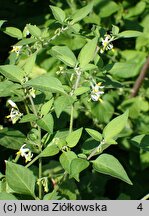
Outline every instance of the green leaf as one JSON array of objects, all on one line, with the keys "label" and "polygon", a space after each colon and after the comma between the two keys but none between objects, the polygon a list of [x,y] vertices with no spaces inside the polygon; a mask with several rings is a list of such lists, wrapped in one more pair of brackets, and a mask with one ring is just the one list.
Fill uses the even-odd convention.
[{"label": "green leaf", "polygon": [[31,171],[27,168],[21,165],[6,161],[6,180],[10,188],[16,192],[16,193],[30,195],[34,197],[35,197],[34,192],[36,179],[32,171]]},{"label": "green leaf", "polygon": [[71,67],[75,67],[76,63],[76,58],[73,52],[66,46],[53,46],[51,50],[50,49],[50,54],[55,57],[61,61],[65,64]]},{"label": "green leaf", "polygon": [[[140,70],[145,62],[146,58],[145,53],[143,52],[131,50],[125,50],[121,52],[121,55],[123,59],[127,59],[126,60],[125,62],[121,62],[115,63],[111,69],[109,71],[110,74],[120,78],[128,78],[136,76],[139,72],[140,74]],[[131,72],[130,70],[129,68],[131,68]]]},{"label": "green leaf", "polygon": [[[123,62],[118,62],[117,64],[116,62],[110,70],[109,73],[117,77],[123,78],[127,78],[136,76],[136,74],[137,74],[135,69],[136,65],[135,62],[129,62],[121,63]],[[132,68],[132,70],[131,71],[128,69]]]},{"label": "green leaf", "polygon": [[77,187],[76,183],[74,179],[68,179],[68,178],[67,176],[64,180],[65,181],[62,181],[60,189],[59,187],[59,192],[61,196],[60,198],[66,200],[77,200],[79,194],[78,185]]},{"label": "green leaf", "polygon": [[96,48],[98,39],[96,36],[95,38],[86,43],[85,45],[81,50],[78,57],[78,62],[79,60],[80,66],[81,68],[85,67],[92,59],[93,61],[93,59],[95,55]]},{"label": "green leaf", "polygon": [[4,81],[0,83],[0,97],[4,97],[11,96],[14,94],[15,90],[22,88],[21,87],[21,85],[17,83],[14,83],[8,80],[4,80]]},{"label": "green leaf", "polygon": [[128,9],[127,14],[125,14],[124,18],[127,19],[132,17],[137,16],[143,12],[144,11],[146,7],[146,3],[144,1],[140,1],[133,7]]},{"label": "green leaf", "polygon": [[59,118],[61,113],[69,106],[73,103],[73,101],[72,97],[68,95],[69,96],[66,95],[65,95],[58,97],[54,102],[54,106],[57,118]]},{"label": "green leaf", "polygon": [[66,152],[63,152],[60,157],[59,160],[61,164],[65,171],[67,171],[70,175],[70,165],[72,160],[76,158],[77,158],[77,156],[74,152],[70,151]]},{"label": "green leaf", "polygon": [[61,198],[58,194],[57,190],[55,189],[50,193],[46,194],[43,198],[43,200],[59,200]]},{"label": "green leaf", "polygon": [[124,31],[120,33],[117,35],[119,39],[120,38],[125,38],[138,37],[142,35],[143,33],[139,31],[131,30],[128,30]]},{"label": "green leaf", "polygon": [[91,3],[84,7],[76,11],[71,17],[72,21],[69,23],[72,25],[77,22],[81,20],[87,16],[91,11],[93,7],[93,2],[91,2]]},{"label": "green leaf", "polygon": [[98,131],[91,129],[87,128],[85,129],[90,136],[94,139],[98,141],[101,141],[102,140],[102,136]]},{"label": "green leaf", "polygon": [[39,154],[39,157],[46,157],[53,156],[59,153],[59,149],[57,145],[55,143],[51,142],[52,143],[49,143],[45,149]]},{"label": "green leaf", "polygon": [[119,27],[118,27],[114,25],[112,25],[112,35],[118,35],[119,31]]},{"label": "green leaf", "polygon": [[96,141],[96,140],[92,138],[89,138],[86,140],[85,141],[83,144],[82,146],[81,144],[81,149],[82,153],[86,155],[90,155],[92,151],[93,152],[96,148],[97,150],[97,148],[99,145],[99,141]]},{"label": "green leaf", "polygon": [[99,14],[101,18],[109,17],[110,16],[114,13],[118,11],[120,8],[120,6],[113,1],[107,1],[102,5],[104,6],[100,8],[100,14]]},{"label": "green leaf", "polygon": [[4,66],[0,66],[0,73],[2,74],[7,78],[12,81],[22,83],[25,75],[24,71],[18,66],[14,65],[2,65]]},{"label": "green leaf", "polygon": [[81,129],[78,129],[70,133],[66,138],[67,146],[69,146],[71,148],[75,146],[76,146],[79,141],[80,137],[81,137],[83,128],[79,128]]},{"label": "green leaf", "polygon": [[108,123],[110,120],[114,112],[114,108],[113,107],[107,100],[103,100],[103,102],[101,103],[94,103],[91,110],[93,116],[98,119],[99,122],[104,123]]},{"label": "green leaf", "polygon": [[27,24],[26,26],[31,35],[37,38],[39,38],[41,35],[41,30],[35,25]]},{"label": "green leaf", "polygon": [[23,68],[27,75],[31,73],[33,68],[35,64],[37,54],[35,53],[31,55],[25,60],[25,63],[23,67]]},{"label": "green leaf", "polygon": [[80,172],[87,168],[89,166],[89,162],[86,160],[80,158],[76,158],[72,160],[70,166],[70,178],[74,177],[72,178],[75,178],[79,183],[79,176]]},{"label": "green leaf", "polygon": [[0,200],[17,200],[17,198],[12,194],[4,192],[1,192],[0,195]]},{"label": "green leaf", "polygon": [[53,132],[54,121],[52,116],[50,113],[46,115],[42,118],[38,120],[37,121],[38,126],[39,126],[44,130],[52,134]]},{"label": "green leaf", "polygon": [[7,20],[0,20],[0,29],[2,26],[6,21]]},{"label": "green leaf", "polygon": [[20,39],[22,38],[22,34],[21,30],[17,29],[19,28],[11,27],[8,27],[4,28],[3,32],[8,35],[15,38]]},{"label": "green leaf", "polygon": [[9,129],[5,128],[2,130],[0,130],[0,145],[4,146],[4,147],[17,150],[21,148],[21,147],[24,143],[26,137],[25,136],[21,131],[12,129],[10,127]]},{"label": "green leaf", "polygon": [[18,46],[28,45],[29,44],[34,43],[38,40],[34,38],[26,38],[24,39],[23,39],[16,44]]},{"label": "green leaf", "polygon": [[66,17],[65,13],[61,8],[53,6],[50,6],[51,9],[54,17],[58,22],[62,24],[64,21]]},{"label": "green leaf", "polygon": [[125,182],[131,185],[132,185],[132,183],[123,167],[120,163],[114,156],[107,154],[101,154],[96,160],[92,161],[93,165],[93,168],[98,172],[109,175],[116,178],[120,179]]},{"label": "green leaf", "polygon": [[78,96],[83,94],[89,91],[91,89],[88,87],[80,87],[78,88],[74,91],[74,93],[77,97]]},{"label": "green leaf", "polygon": [[23,123],[35,121],[37,120],[37,117],[33,114],[26,114],[28,115],[24,115],[19,122],[19,123]]},{"label": "green leaf", "polygon": [[145,151],[149,151],[149,144],[148,139],[149,141],[149,135],[145,134],[140,134],[142,135],[138,135],[132,138],[131,141],[133,144],[139,148],[141,148]]},{"label": "green leaf", "polygon": [[108,143],[108,141],[115,138],[124,128],[127,122],[128,118],[128,111],[125,112],[125,113],[115,118],[111,121],[106,126],[103,131],[103,134],[105,142]]},{"label": "green leaf", "polygon": [[47,113],[48,115],[48,113],[50,110],[53,104],[54,99],[53,98],[51,99],[45,103],[43,105],[41,108],[41,114],[45,116]]},{"label": "green leaf", "polygon": [[51,91],[53,93],[57,93],[57,92],[61,93],[65,93],[65,92],[61,83],[58,79],[54,77],[49,74],[44,74],[42,75],[30,80],[23,85],[26,87],[32,87],[38,90],[43,91]]}]

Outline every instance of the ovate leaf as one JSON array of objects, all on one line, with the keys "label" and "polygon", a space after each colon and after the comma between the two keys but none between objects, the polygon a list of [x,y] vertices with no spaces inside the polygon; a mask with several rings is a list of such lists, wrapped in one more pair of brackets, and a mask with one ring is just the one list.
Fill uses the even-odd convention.
[{"label": "ovate leaf", "polygon": [[96,36],[95,38],[91,40],[88,42],[87,43],[81,50],[78,57],[78,60],[80,64],[80,68],[81,66],[82,68],[88,64],[92,59],[93,61],[93,57],[94,59],[96,49],[97,43],[98,38]]},{"label": "ovate leaf", "polygon": [[107,142],[116,137],[122,130],[125,126],[127,122],[128,118],[128,111],[125,112],[125,113],[115,118],[107,124],[108,125],[104,128],[103,133],[104,138],[105,142]]},{"label": "ovate leaf", "polygon": [[59,149],[57,145],[56,144],[51,142],[52,143],[49,143],[45,149],[40,153],[39,157],[46,157],[53,156],[59,153]]},{"label": "ovate leaf", "polygon": [[15,38],[20,39],[22,38],[22,34],[21,30],[17,29],[19,28],[11,27],[6,27],[3,31],[4,33],[10,36]]},{"label": "ovate leaf", "polygon": [[32,71],[33,67],[34,67],[37,54],[35,53],[31,55],[26,59],[24,66],[23,67],[23,68],[26,73],[26,74],[30,74]]},{"label": "ovate leaf", "polygon": [[73,14],[71,18],[73,20],[69,23],[72,24],[73,24],[79,21],[84,18],[89,14],[93,7],[93,3],[91,1],[91,3],[84,7],[76,11],[75,14]]},{"label": "ovate leaf", "polygon": [[7,20],[0,20],[0,29],[2,26],[6,21]]},{"label": "ovate leaf", "polygon": [[87,128],[85,129],[90,136],[94,139],[98,141],[101,141],[102,140],[102,136],[98,131],[91,129]]},{"label": "ovate leaf", "polygon": [[2,74],[7,78],[12,81],[22,83],[23,80],[25,75],[24,71],[18,66],[14,65],[2,65],[4,66],[0,66],[0,73]]},{"label": "ovate leaf", "polygon": [[108,17],[120,9],[120,6],[114,1],[106,1],[105,4],[103,4],[102,8],[100,10],[100,14],[99,14],[101,18],[103,18]]},{"label": "ovate leaf", "polygon": [[53,46],[51,50],[50,49],[50,54],[55,57],[61,61],[65,64],[71,67],[75,67],[76,63],[76,58],[72,51],[66,46]]},{"label": "ovate leaf", "polygon": [[89,162],[86,160],[80,158],[77,158],[73,159],[70,165],[70,177],[71,177],[75,178],[79,183],[79,176],[80,172],[87,168],[89,166]]},{"label": "ovate leaf", "polygon": [[34,193],[36,179],[32,171],[31,171],[27,168],[21,165],[6,161],[6,180],[10,188],[16,192],[17,193],[21,194],[25,194],[30,195],[34,197],[35,196]]},{"label": "ovate leaf", "polygon": [[41,110],[41,114],[44,115],[48,114],[48,113],[50,110],[53,104],[54,99],[53,98],[51,99],[42,105]]},{"label": "ovate leaf", "polygon": [[65,171],[67,171],[70,175],[70,167],[71,161],[75,158],[77,158],[77,156],[74,152],[70,151],[66,152],[63,152],[60,157],[59,159],[61,164]]},{"label": "ovate leaf", "polygon": [[27,30],[31,33],[30,34],[37,38],[39,38],[41,35],[41,30],[35,25],[27,24],[26,26]]},{"label": "ovate leaf", "polygon": [[51,9],[54,17],[59,23],[63,23],[66,17],[65,13],[61,8],[54,6],[50,6]]},{"label": "ovate leaf", "polygon": [[74,91],[74,93],[77,97],[78,96],[83,94],[89,91],[91,89],[88,87],[80,87],[78,88]]},{"label": "ovate leaf", "polygon": [[59,118],[61,113],[69,106],[73,103],[73,101],[72,97],[65,95],[63,95],[59,97],[55,100],[54,105],[57,118]]},{"label": "ovate leaf", "polygon": [[53,77],[49,74],[44,74],[42,75],[30,80],[24,84],[25,87],[30,86],[28,87],[33,87],[38,90],[43,91],[49,91],[55,93],[59,92],[60,93],[65,93],[65,92],[61,83],[57,78]]},{"label": "ovate leaf", "polygon": [[0,192],[0,200],[17,200],[17,198],[12,194],[4,192]]},{"label": "ovate leaf", "polygon": [[125,38],[138,37],[142,35],[143,33],[139,31],[129,30],[125,30],[127,31],[124,31],[118,34],[118,37],[121,38]]},{"label": "ovate leaf", "polygon": [[14,92],[21,88],[21,85],[17,83],[14,83],[8,80],[5,80],[1,82],[0,87],[0,97],[2,97],[13,96],[11,95],[15,93]]},{"label": "ovate leaf", "polygon": [[44,130],[52,134],[53,133],[53,129],[54,121],[52,116],[50,113],[46,115],[42,118],[38,120],[37,121],[38,126],[39,126]]},{"label": "ovate leaf", "polygon": [[19,122],[19,123],[23,123],[30,122],[37,120],[37,117],[33,114],[29,113],[31,114],[24,115]]},{"label": "ovate leaf", "polygon": [[7,128],[2,129],[4,130],[0,130],[0,145],[5,146],[3,147],[17,150],[20,149],[24,142],[26,137],[25,136],[21,131],[12,129],[10,127],[9,129]]},{"label": "ovate leaf", "polygon": [[79,141],[80,137],[81,137],[83,128],[79,128],[81,129],[78,129],[70,133],[66,138],[67,145],[71,148],[75,146],[76,146]]},{"label": "ovate leaf", "polygon": [[98,172],[109,175],[116,178],[120,179],[125,182],[131,185],[132,185],[132,183],[123,167],[120,163],[114,156],[107,154],[101,154],[96,160],[92,161],[93,165],[93,168]]}]

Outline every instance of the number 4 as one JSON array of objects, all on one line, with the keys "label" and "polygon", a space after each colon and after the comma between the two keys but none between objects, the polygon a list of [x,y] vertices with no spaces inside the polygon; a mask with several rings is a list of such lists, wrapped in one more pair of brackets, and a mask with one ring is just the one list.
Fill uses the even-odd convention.
[{"label": "number 4", "polygon": [[143,210],[142,203],[140,203],[137,208],[138,209],[141,211]]}]

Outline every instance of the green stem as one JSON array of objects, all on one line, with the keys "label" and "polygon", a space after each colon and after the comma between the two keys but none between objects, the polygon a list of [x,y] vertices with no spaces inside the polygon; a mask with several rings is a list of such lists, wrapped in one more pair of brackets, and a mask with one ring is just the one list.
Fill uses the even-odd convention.
[{"label": "green stem", "polygon": [[149,194],[148,194],[144,196],[141,200],[145,200],[149,199]]},{"label": "green stem", "polygon": [[[40,180],[42,178],[42,158],[39,158],[39,154],[37,157],[28,164],[29,165],[25,167],[31,166],[30,165],[34,162],[33,161],[35,162],[35,160],[39,159],[39,176],[38,176]],[[38,116],[35,105],[34,106],[34,102],[31,96],[30,95],[28,96],[31,104],[34,115],[38,117]],[[38,144],[39,148],[40,153],[42,151],[41,136],[41,129],[38,125],[39,142],[39,146]],[[39,198],[41,201],[42,197],[42,185],[41,181],[39,181]]]},{"label": "green stem", "polygon": [[12,161],[15,163],[17,163],[18,159],[19,161],[20,155],[21,154],[17,154],[14,160]]},{"label": "green stem", "polygon": [[37,112],[35,107],[34,102],[31,96],[29,94],[28,97],[30,101],[34,115],[37,117],[38,117]]},{"label": "green stem", "polygon": [[[43,178],[42,177],[42,158],[39,158],[39,179]],[[42,197],[42,183],[43,182],[39,181],[39,198],[41,201]]]},{"label": "green stem", "polygon": [[88,157],[87,160],[90,160],[91,157],[95,156],[98,151],[99,146],[95,148]]},{"label": "green stem", "polygon": [[[81,76],[81,73],[80,68],[76,68],[76,70],[75,68],[77,76],[76,81],[73,87],[73,91],[71,92],[71,96],[73,96],[75,90],[78,88]],[[73,103],[71,107],[70,120],[69,132],[70,134],[73,130],[73,126],[74,112],[74,105]]]},{"label": "green stem", "polygon": [[71,133],[73,129],[73,119],[74,109],[74,105],[72,105],[71,108],[70,120],[69,133]]},{"label": "green stem", "polygon": [[40,158],[38,154],[34,159],[29,162],[25,167],[29,168],[28,167],[30,166],[36,161]]}]

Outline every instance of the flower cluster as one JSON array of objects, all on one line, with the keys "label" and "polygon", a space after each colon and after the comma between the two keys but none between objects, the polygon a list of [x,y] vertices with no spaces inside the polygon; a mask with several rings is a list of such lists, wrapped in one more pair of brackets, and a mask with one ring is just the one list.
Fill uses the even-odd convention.
[{"label": "flower cluster", "polygon": [[32,161],[31,160],[33,156],[33,155],[30,149],[28,148],[23,148],[27,145],[25,144],[23,144],[19,151],[15,154],[20,155],[23,157],[25,157],[25,162],[27,163],[28,161]]},{"label": "flower cluster", "polygon": [[12,48],[11,52],[15,52],[17,55],[18,56],[21,52],[22,46],[13,46],[13,50]]},{"label": "flower cluster", "polygon": [[106,35],[104,39],[102,39],[102,48],[100,49],[100,53],[102,53],[106,50],[110,50],[113,49],[113,44],[111,42],[111,36],[110,35]]},{"label": "flower cluster", "polygon": [[105,94],[103,93],[105,92],[100,90],[104,88],[104,86],[100,85],[103,83],[100,82],[98,83],[91,83],[92,90],[91,93],[91,99],[94,101],[98,101],[102,102],[102,101],[101,97],[100,99],[101,95]]},{"label": "flower cluster", "polygon": [[6,116],[6,118],[10,118],[13,124],[15,124],[22,116],[23,115],[19,110],[17,106],[13,101],[9,99],[7,102],[10,104],[11,108],[10,115]]}]

